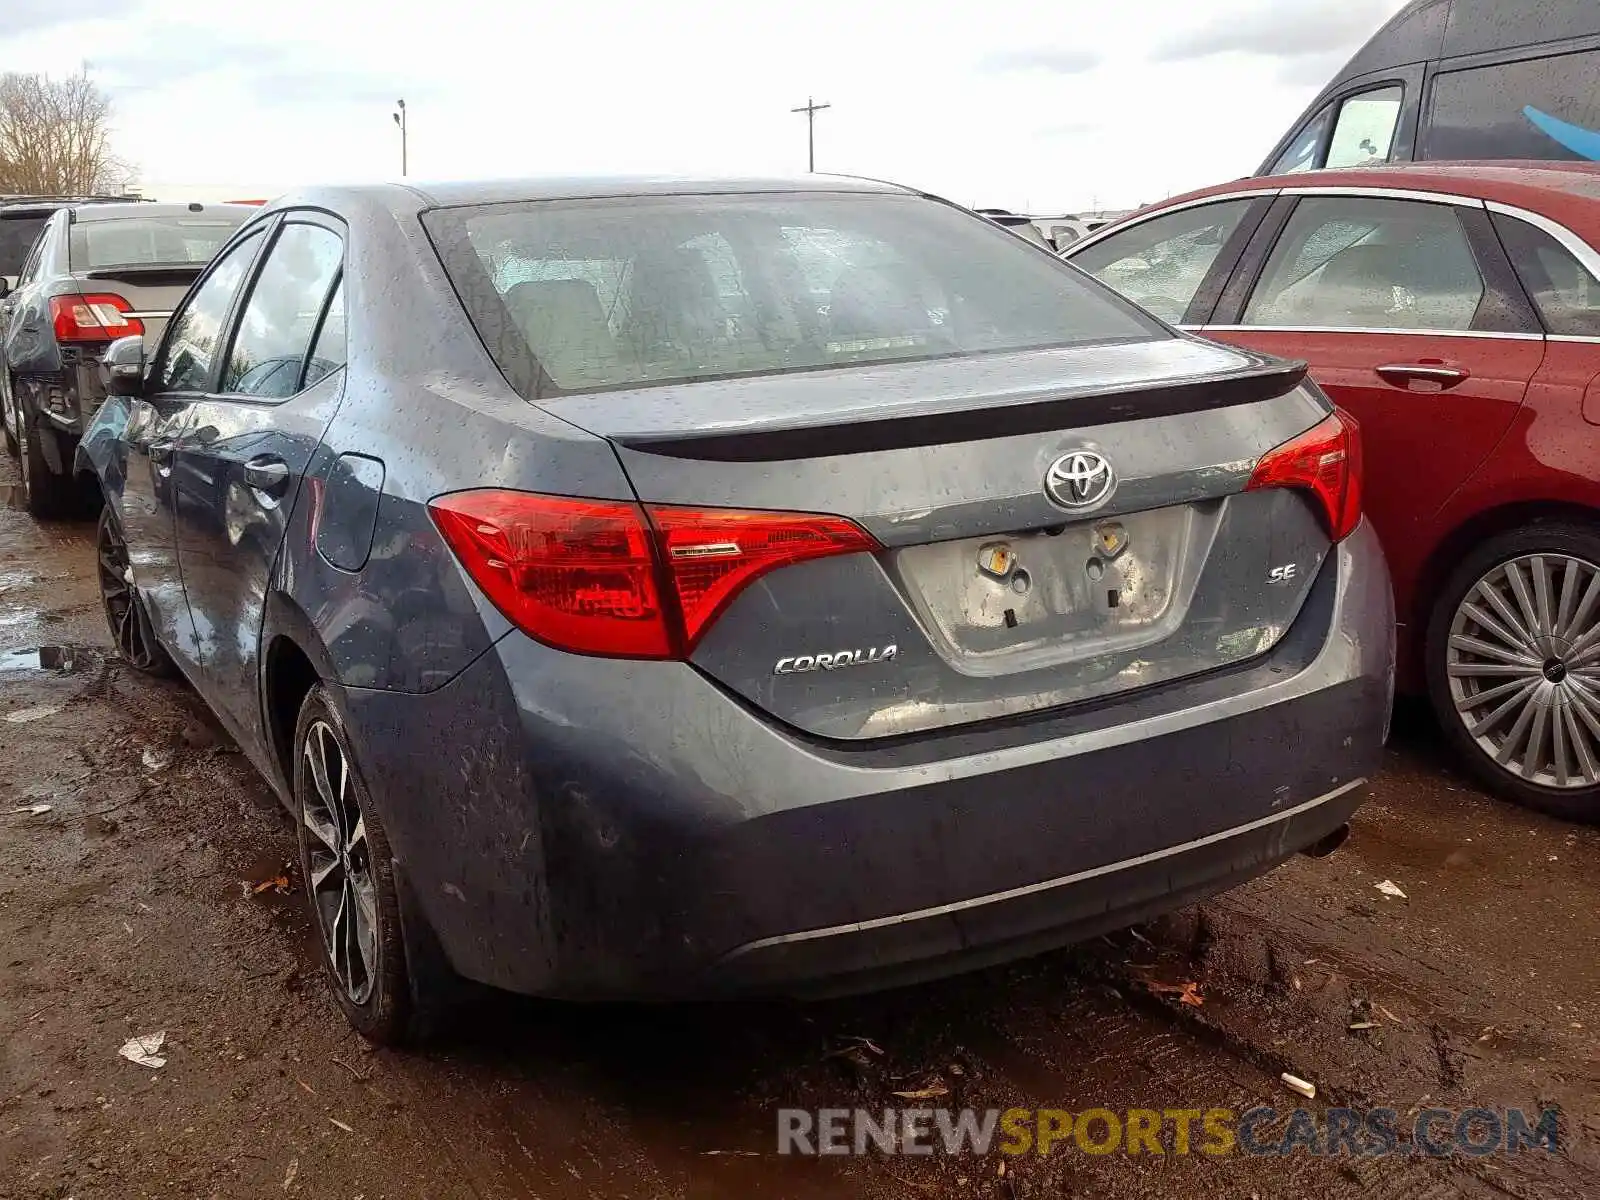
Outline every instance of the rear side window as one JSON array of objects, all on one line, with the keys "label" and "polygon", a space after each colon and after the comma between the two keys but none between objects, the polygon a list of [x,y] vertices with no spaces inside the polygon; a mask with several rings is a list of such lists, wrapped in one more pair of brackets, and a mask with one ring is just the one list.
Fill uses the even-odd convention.
[{"label": "rear side window", "polygon": [[347,358],[346,339],[346,320],[342,277],[330,299],[307,366],[303,386],[308,388],[328,375],[346,365]]},{"label": "rear side window", "polygon": [[1600,279],[1553,236],[1527,222],[1496,212],[1491,218],[1525,287],[1534,300],[1548,332],[1560,336],[1600,337]]},{"label": "rear side window", "polygon": [[224,392],[275,400],[298,392],[302,368],[342,261],[342,240],[335,233],[319,225],[293,222],[284,225],[269,251],[241,315],[220,388]]},{"label": "rear side window", "polygon": [[48,220],[48,214],[7,217],[0,214],[0,275],[15,276],[20,275],[30,249]]},{"label": "rear side window", "polygon": [[1431,113],[1421,156],[1430,159],[1491,159],[1582,160],[1600,158],[1600,51],[1591,51],[1440,73],[1433,82]]},{"label": "rear side window", "polygon": [[82,218],[72,225],[68,239],[68,267],[75,271],[104,269],[122,266],[204,266],[243,221],[213,217],[176,217]]},{"label": "rear side window", "polygon": [[1269,326],[1462,331],[1470,329],[1485,290],[1471,247],[1451,205],[1359,197],[1313,197],[1300,201],[1270,257],[1244,314],[1245,324]]},{"label": "rear side window", "polygon": [[228,251],[226,257],[219,261],[169,324],[160,361],[153,376],[154,390],[158,392],[208,391],[219,352],[223,324],[260,244],[259,231],[251,233]]},{"label": "rear side window", "polygon": [[1210,204],[1150,219],[1106,238],[1072,256],[1070,261],[1164,320],[1179,324],[1217,257],[1249,209],[1253,200],[1244,198]]},{"label": "rear side window", "polygon": [[526,395],[757,374],[1166,336],[1159,325],[1063,265],[986,221],[918,196],[819,193],[660,197],[532,202],[437,210],[423,217],[470,317],[507,377]]}]

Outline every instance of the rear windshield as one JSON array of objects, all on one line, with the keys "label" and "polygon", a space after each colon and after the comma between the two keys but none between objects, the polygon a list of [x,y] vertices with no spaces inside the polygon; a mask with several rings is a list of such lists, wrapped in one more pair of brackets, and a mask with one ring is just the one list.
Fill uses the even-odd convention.
[{"label": "rear windshield", "polygon": [[48,214],[10,217],[0,214],[0,275],[17,276],[21,271],[33,242],[48,220]]},{"label": "rear windshield", "polygon": [[193,217],[162,217],[146,216],[81,220],[72,226],[69,238],[69,268],[74,271],[93,270],[124,266],[206,265],[242,221],[244,217],[197,215]]},{"label": "rear windshield", "polygon": [[998,227],[943,204],[911,196],[790,193],[531,202],[436,210],[423,217],[473,323],[509,380],[526,396],[838,366],[1165,337],[1164,328],[1107,290]]}]

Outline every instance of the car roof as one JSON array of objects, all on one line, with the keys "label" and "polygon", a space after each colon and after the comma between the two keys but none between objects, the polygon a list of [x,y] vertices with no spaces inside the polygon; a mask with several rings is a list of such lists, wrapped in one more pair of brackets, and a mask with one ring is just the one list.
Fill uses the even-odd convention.
[{"label": "car roof", "polygon": [[270,209],[311,206],[338,209],[346,205],[376,205],[398,213],[426,208],[569,199],[618,198],[645,196],[754,194],[861,193],[917,194],[913,190],[880,181],[855,177],[817,174],[790,178],[704,178],[657,176],[586,176],[422,183],[394,183],[306,189],[279,196],[266,207]]},{"label": "car roof", "polygon": [[258,212],[257,207],[237,204],[162,203],[141,202],[137,203],[99,203],[64,206],[72,208],[72,220],[76,223],[121,219],[132,217],[155,218],[217,214],[237,216],[241,221]]},{"label": "car roof", "polygon": [[1434,192],[1536,209],[1546,206],[1553,196],[1560,205],[1568,196],[1580,202],[1600,202],[1600,164],[1570,162],[1446,162],[1432,161],[1244,178],[1187,193],[1141,209],[1117,224],[1124,224],[1148,214],[1190,202],[1232,194],[1326,187],[1347,187]]}]

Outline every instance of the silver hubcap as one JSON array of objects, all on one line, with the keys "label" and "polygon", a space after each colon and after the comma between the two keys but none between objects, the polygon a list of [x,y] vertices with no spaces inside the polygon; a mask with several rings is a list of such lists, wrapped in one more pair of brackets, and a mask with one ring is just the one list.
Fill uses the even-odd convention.
[{"label": "silver hubcap", "polygon": [[1474,742],[1501,768],[1531,783],[1554,788],[1585,788],[1600,783],[1600,566],[1568,555],[1553,553],[1525,555],[1492,568],[1465,596],[1452,619],[1446,659],[1450,693],[1457,713]]},{"label": "silver hubcap", "polygon": [[377,908],[364,822],[344,751],[331,727],[321,720],[310,725],[303,750],[311,785],[303,799],[302,811],[311,877],[309,882],[312,904],[331,966],[349,1000],[362,1005],[371,997],[377,965]]}]

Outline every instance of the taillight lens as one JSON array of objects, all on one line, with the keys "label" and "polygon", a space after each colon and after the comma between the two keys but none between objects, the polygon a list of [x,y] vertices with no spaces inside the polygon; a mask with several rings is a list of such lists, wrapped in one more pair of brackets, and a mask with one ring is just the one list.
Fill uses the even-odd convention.
[{"label": "taillight lens", "polygon": [[836,517],[654,505],[646,509],[634,503],[588,500],[500,490],[480,490],[447,495],[429,504],[435,522],[460,562],[493,603],[518,627],[544,643],[578,653],[628,658],[685,658],[714,619],[743,588],[772,569],[830,555],[878,548],[875,540],[851,522]]},{"label": "taillight lens", "polygon": [[1339,408],[1335,412],[1307,431],[1267,452],[1257,463],[1246,490],[1279,487],[1303,488],[1316,497],[1332,541],[1338,542],[1354,531],[1361,518],[1361,482],[1362,466],[1359,427],[1353,416]]},{"label": "taillight lens", "polygon": [[654,506],[648,508],[683,620],[684,644],[690,648],[740,591],[769,571],[803,561],[879,548],[877,541],[851,521],[833,516]]},{"label": "taillight lens", "polygon": [[55,296],[50,300],[50,307],[56,341],[61,342],[109,341],[126,336],[143,335],[145,330],[141,319],[126,316],[132,309],[130,304],[120,295],[103,293],[99,294]]}]

